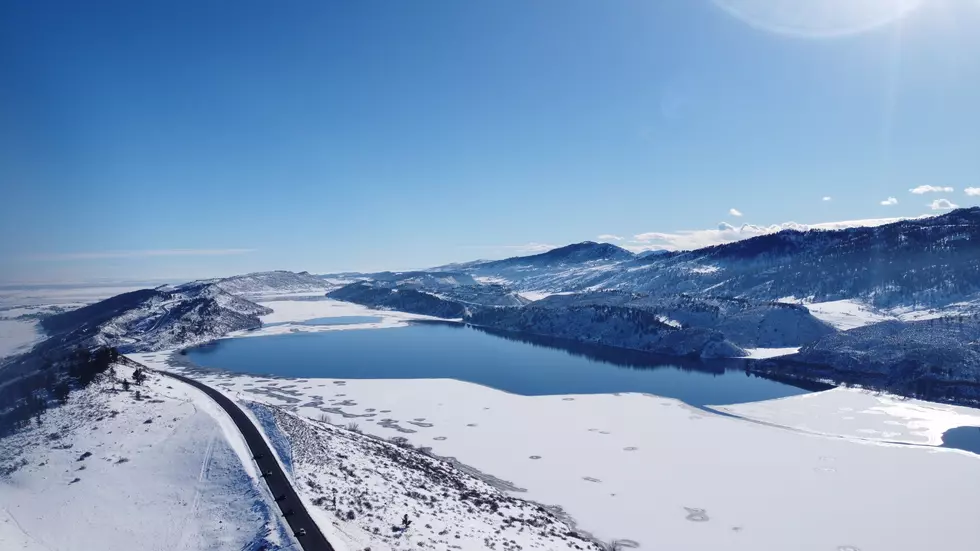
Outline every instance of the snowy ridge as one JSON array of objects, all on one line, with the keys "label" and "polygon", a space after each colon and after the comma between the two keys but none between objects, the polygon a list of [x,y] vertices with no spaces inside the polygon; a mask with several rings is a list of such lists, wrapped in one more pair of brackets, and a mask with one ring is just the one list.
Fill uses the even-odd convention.
[{"label": "snowy ridge", "polygon": [[270,271],[251,273],[224,278],[196,281],[184,285],[212,284],[227,293],[249,297],[256,297],[280,294],[322,294],[335,286],[322,278],[306,272]]}]

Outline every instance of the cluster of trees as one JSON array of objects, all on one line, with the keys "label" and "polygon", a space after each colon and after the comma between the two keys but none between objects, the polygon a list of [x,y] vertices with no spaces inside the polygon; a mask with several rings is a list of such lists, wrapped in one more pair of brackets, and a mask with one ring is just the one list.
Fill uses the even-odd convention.
[{"label": "cluster of trees", "polygon": [[22,427],[35,418],[39,424],[44,413],[51,403],[52,399],[62,404],[68,401],[72,389],[83,388],[89,384],[100,374],[110,370],[119,357],[118,350],[110,347],[102,347],[92,350],[81,348],[71,350],[59,355],[51,355],[38,360],[38,369],[0,386],[0,436]]}]

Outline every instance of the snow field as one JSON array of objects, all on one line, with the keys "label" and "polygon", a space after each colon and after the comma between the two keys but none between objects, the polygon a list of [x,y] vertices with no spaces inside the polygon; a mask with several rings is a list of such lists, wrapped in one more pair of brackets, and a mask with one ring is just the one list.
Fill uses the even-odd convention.
[{"label": "snow field", "polygon": [[[355,421],[364,432],[388,438],[396,435],[526,490],[515,495],[545,504],[561,506],[583,529],[604,541],[633,540],[643,548],[696,549],[859,549],[916,550],[924,548],[971,549],[980,534],[980,527],[970,520],[980,514],[980,457],[957,450],[884,444],[846,436],[821,436],[712,414],[669,399],[640,394],[522,397],[454,380],[371,380],[275,379],[217,373],[193,375],[241,400],[254,400],[279,405],[311,419],[326,413],[336,425]],[[892,410],[881,412],[889,422],[904,423],[913,432],[917,421]],[[165,367],[166,354],[134,355],[135,360]],[[840,409],[830,398],[821,407]]]}]

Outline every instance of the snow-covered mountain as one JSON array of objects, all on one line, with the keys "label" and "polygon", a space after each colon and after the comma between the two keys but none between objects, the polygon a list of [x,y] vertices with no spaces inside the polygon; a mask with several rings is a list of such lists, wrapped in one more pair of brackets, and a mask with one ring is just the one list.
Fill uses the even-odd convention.
[{"label": "snow-covered mountain", "polygon": [[438,267],[431,270],[437,272],[448,271],[469,273],[486,281],[494,281],[508,285],[517,290],[541,290],[556,291],[585,289],[608,276],[609,270],[618,270],[622,266],[637,259],[635,254],[614,245],[587,241],[558,248],[539,254],[494,261],[482,261]]},{"label": "snow-covered mountain", "polygon": [[837,230],[784,231],[741,241],[692,251],[666,252],[636,256],[612,245],[587,242],[532,256],[454,266],[455,270],[489,278],[518,290],[557,292],[610,289],[671,295],[682,294],[728,296],[772,301],[791,296],[818,302],[855,298],[882,307],[934,308],[980,297],[980,208],[960,209],[941,216],[903,221],[876,227],[862,227]]}]

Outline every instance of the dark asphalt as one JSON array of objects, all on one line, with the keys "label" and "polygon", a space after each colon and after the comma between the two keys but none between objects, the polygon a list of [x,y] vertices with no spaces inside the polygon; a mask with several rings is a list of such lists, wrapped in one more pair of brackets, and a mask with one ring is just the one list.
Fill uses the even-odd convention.
[{"label": "dark asphalt", "polygon": [[218,391],[193,379],[167,372],[155,371],[161,375],[171,377],[191,385],[203,391],[223,408],[237,425],[254,457],[260,473],[268,473],[264,478],[272,494],[275,498],[286,520],[295,535],[301,528],[306,530],[306,534],[297,538],[304,551],[335,551],[313,520],[283,471],[258,429],[247,415],[230,399]]}]

